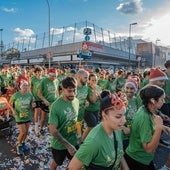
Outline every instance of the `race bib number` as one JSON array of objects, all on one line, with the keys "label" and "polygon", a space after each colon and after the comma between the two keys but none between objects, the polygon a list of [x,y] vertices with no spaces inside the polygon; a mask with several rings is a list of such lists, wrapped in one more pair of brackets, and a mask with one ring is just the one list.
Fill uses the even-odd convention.
[{"label": "race bib number", "polygon": [[68,133],[72,132],[76,130],[76,125],[71,125],[73,126],[69,126],[67,129],[67,133]]},{"label": "race bib number", "polygon": [[28,112],[22,112],[19,114],[20,118],[24,118],[28,117]]}]

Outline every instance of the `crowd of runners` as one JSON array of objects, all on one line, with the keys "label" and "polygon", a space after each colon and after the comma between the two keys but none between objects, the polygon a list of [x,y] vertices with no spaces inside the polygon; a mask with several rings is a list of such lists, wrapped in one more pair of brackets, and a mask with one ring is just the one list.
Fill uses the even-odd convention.
[{"label": "crowd of runners", "polygon": [[[34,132],[37,137],[44,134],[44,129],[48,127],[48,130],[51,136],[50,146],[52,155],[50,169],[55,170],[62,165],[66,158],[69,161],[67,169],[74,170],[82,169],[95,170],[138,170],[155,170],[153,159],[155,152],[159,144],[169,145],[169,141],[162,140],[162,133],[170,134],[170,60],[165,63],[164,68],[149,68],[142,71],[138,70],[128,71],[121,68],[113,70],[99,68],[89,69],[85,69],[82,67],[78,69],[71,69],[70,67],[60,68],[52,67],[48,69],[39,65],[33,67],[9,66],[5,66],[0,69],[0,122],[8,120],[10,116],[9,115],[13,116],[19,131],[16,143],[16,147],[17,155],[22,156],[25,151],[29,150],[27,138],[29,131],[30,125],[33,121],[34,127]],[[170,169],[170,155],[162,169],[160,170],[166,170]]]}]

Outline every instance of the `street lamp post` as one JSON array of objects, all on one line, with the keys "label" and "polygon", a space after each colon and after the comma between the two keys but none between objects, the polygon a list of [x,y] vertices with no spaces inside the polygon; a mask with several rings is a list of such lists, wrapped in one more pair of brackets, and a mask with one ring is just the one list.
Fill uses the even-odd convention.
[{"label": "street lamp post", "polygon": [[2,28],[0,29],[1,35],[1,40],[0,44],[1,52],[1,58],[3,56],[2,52],[3,46],[2,35],[3,29]]},{"label": "street lamp post", "polygon": [[154,61],[153,65],[155,68],[156,64],[156,52],[157,46],[157,42],[161,40],[160,39],[156,39],[155,44],[156,44],[155,48]]},{"label": "street lamp post", "polygon": [[128,66],[130,69],[130,65],[131,53],[131,26],[133,25],[137,25],[137,22],[129,24],[129,43],[128,41],[129,47],[129,55],[128,62]]},{"label": "street lamp post", "polygon": [[51,66],[51,61],[50,48],[50,7],[49,0],[46,0],[48,8],[48,55],[49,69]]}]

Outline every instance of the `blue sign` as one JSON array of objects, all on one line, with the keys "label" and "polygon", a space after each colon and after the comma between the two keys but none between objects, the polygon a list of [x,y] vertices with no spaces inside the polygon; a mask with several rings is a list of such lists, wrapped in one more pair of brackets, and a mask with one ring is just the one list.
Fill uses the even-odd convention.
[{"label": "blue sign", "polygon": [[80,58],[87,59],[91,59],[92,53],[90,51],[86,52],[84,52],[81,50],[79,50],[77,54],[77,57]]},{"label": "blue sign", "polygon": [[90,36],[86,35],[85,37],[85,41],[89,41],[90,40]]},{"label": "blue sign", "polygon": [[91,28],[84,28],[83,32],[85,36],[86,35],[91,35],[92,31],[91,32]]}]

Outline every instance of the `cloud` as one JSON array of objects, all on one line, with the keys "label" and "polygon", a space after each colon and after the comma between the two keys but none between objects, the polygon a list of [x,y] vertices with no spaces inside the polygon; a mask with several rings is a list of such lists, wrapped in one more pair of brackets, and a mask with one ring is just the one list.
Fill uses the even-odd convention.
[{"label": "cloud", "polygon": [[50,32],[54,35],[62,34],[64,31],[64,29],[62,28],[51,28]]},{"label": "cloud", "polygon": [[129,2],[131,1],[127,2],[121,3],[120,4],[116,9],[122,13],[129,14],[135,14],[139,13],[143,11],[142,4],[141,0],[132,0],[134,1]]},{"label": "cloud", "polygon": [[67,27],[67,29],[65,30],[70,31],[74,31],[76,29],[73,27]]},{"label": "cloud", "polygon": [[23,30],[19,28],[15,28],[14,31],[15,32],[19,34],[19,36],[23,36],[30,37],[34,35],[34,32],[30,29],[25,29]]},{"label": "cloud", "polygon": [[24,43],[35,43],[36,39],[35,37],[28,37],[24,36],[26,37],[15,37],[14,40],[15,42]]},{"label": "cloud", "polygon": [[35,38],[31,37],[35,35],[35,33],[30,29],[25,29],[23,30],[19,28],[15,28],[14,31],[15,32],[18,34],[14,39],[15,42],[19,42],[22,43],[23,41],[27,43],[30,42],[30,43],[34,43],[35,42]]},{"label": "cloud", "polygon": [[5,12],[11,13],[15,13],[16,11],[16,9],[12,8],[7,8],[5,7],[1,9]]}]

